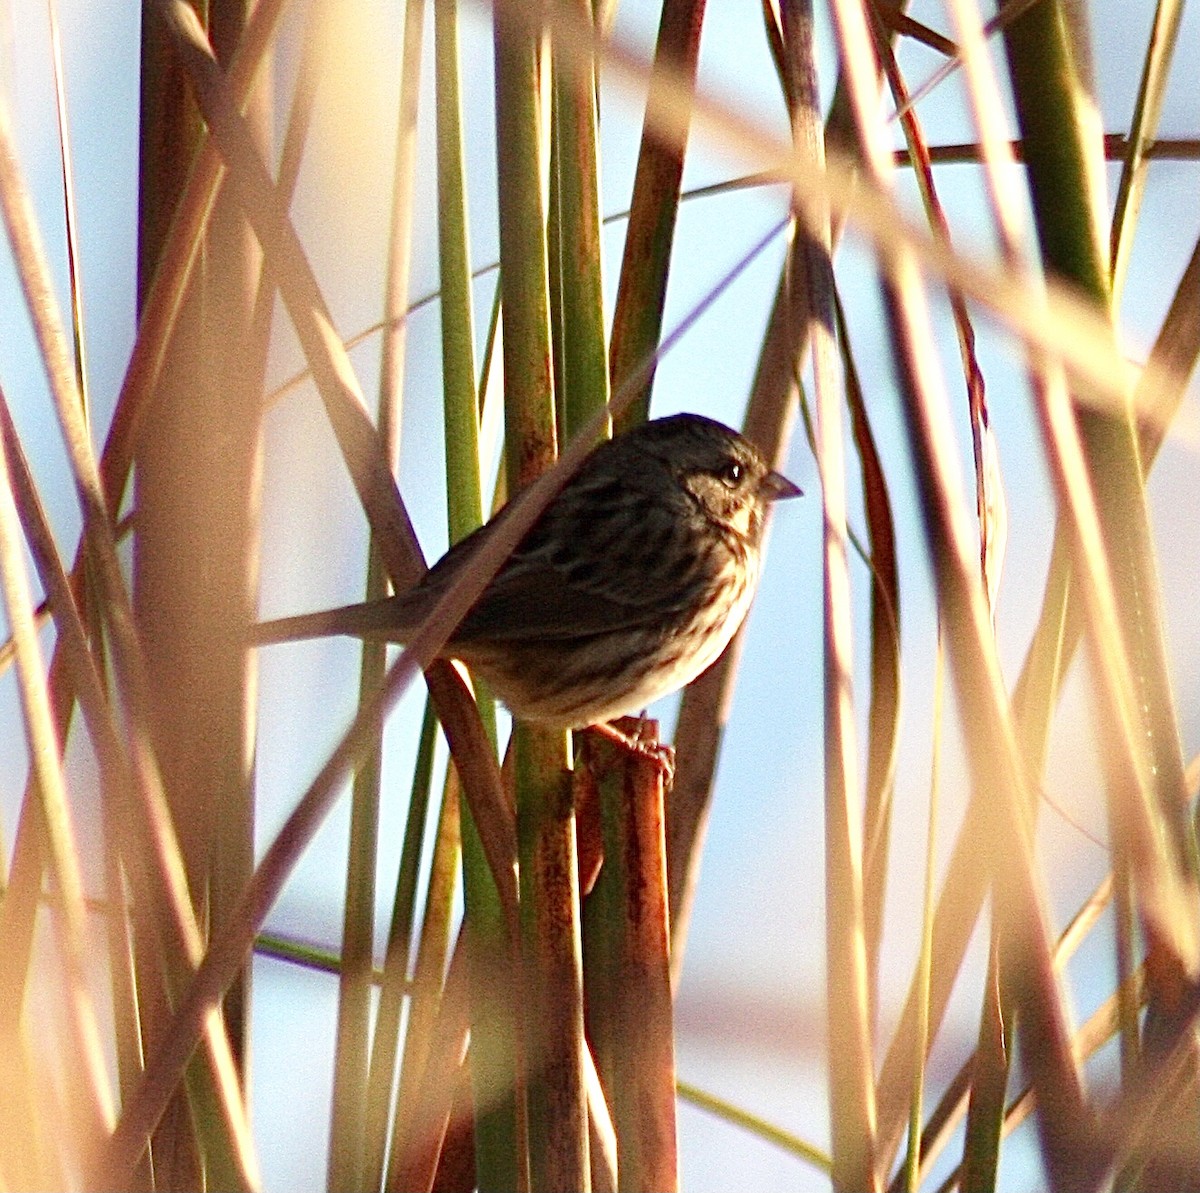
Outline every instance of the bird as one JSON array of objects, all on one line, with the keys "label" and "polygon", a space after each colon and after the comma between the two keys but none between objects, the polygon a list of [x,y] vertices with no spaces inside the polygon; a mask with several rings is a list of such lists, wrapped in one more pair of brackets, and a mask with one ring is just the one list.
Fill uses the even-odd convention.
[{"label": "bird", "polygon": [[[688,413],[648,420],[596,446],[527,532],[438,653],[466,664],[518,718],[562,729],[578,729],[635,713],[699,676],[717,660],[746,617],[759,582],[764,515],[771,501],[801,495],[800,487],[772,469],[756,446],[731,428],[701,415]],[[251,633],[255,645],[340,634],[403,644],[512,508],[508,506],[448,550],[412,589],[378,600],[259,623]]]}]

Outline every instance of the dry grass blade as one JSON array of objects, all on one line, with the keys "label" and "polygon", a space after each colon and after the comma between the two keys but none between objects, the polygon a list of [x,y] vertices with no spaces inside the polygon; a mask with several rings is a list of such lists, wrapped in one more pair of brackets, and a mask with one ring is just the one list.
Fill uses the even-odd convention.
[{"label": "dry grass blade", "polygon": [[123,588],[116,563],[115,546],[77,385],[75,369],[68,351],[53,296],[48,265],[38,237],[33,209],[20,184],[19,169],[8,126],[7,113],[0,109],[0,190],[6,228],[18,266],[26,300],[45,367],[83,512],[85,540],[101,571],[103,581],[118,608]]},{"label": "dry grass blade", "polygon": [[[1081,1087],[1068,1049],[1065,1017],[1053,979],[1042,906],[1026,819],[1029,802],[987,615],[982,583],[968,566],[969,539],[953,479],[955,468],[946,430],[949,423],[930,339],[927,308],[912,256],[904,249],[886,257],[885,297],[907,410],[910,447],[917,470],[929,550],[937,574],[957,692],[966,731],[968,757],[976,784],[999,795],[1003,806],[996,825],[1006,841],[1008,863],[992,869],[998,896],[997,914],[1021,970],[1020,1025],[1036,1072],[1072,1124],[1072,1138],[1066,1138],[1058,1120],[1042,1120],[1053,1179],[1070,1182],[1075,1179],[1066,1149],[1079,1141],[1077,1131],[1086,1122]],[[861,78],[853,92],[865,153],[877,186],[886,184],[891,159],[869,119],[869,88]]]},{"label": "dry grass blade", "polygon": [[431,1189],[452,1108],[457,1072],[467,1054],[469,977],[467,950],[464,937],[460,935],[453,949],[427,1057],[420,1064],[421,1088],[411,1103],[412,1113],[394,1143],[386,1187],[390,1190],[412,1191]]},{"label": "dry grass blade", "polygon": [[[388,1165],[391,1184],[408,1146],[408,1124],[417,1119],[420,1088],[444,991],[452,905],[460,852],[459,786],[456,772],[451,766],[447,773],[430,877],[426,885],[426,903],[410,996],[399,1082],[395,1095],[393,1138]],[[404,979],[410,951],[411,922],[400,926],[393,922],[393,940],[389,942],[389,968],[397,972],[385,990],[376,1022],[375,1053],[372,1059],[372,1081],[380,1087],[374,1097],[378,1104],[378,1138],[369,1141],[382,1169],[396,1042],[400,1027],[400,995],[407,985]],[[414,855],[409,888],[402,893],[411,915],[417,875]],[[369,1167],[367,1177],[377,1187],[377,1173]],[[406,847],[411,839],[415,848],[418,839],[406,833]],[[398,909],[402,898],[400,882],[397,888]],[[404,939],[395,939],[401,931]]]},{"label": "dry grass blade", "polygon": [[[295,864],[335,802],[343,782],[361,753],[369,747],[386,713],[417,672],[414,651],[424,649],[428,642],[415,642],[393,666],[381,691],[361,706],[355,720],[262,859],[226,929],[214,939],[186,994],[182,997],[158,1050],[148,1060],[145,1078],[127,1103],[103,1159],[106,1178],[118,1186],[125,1178],[181,1074],[202,1029],[251,948],[257,932]],[[514,869],[515,833],[500,791],[498,770],[476,716],[460,716],[455,712],[465,704],[473,712],[462,679],[450,668],[429,678],[445,712],[444,726],[461,769],[490,767],[498,806],[474,809],[480,822],[507,836],[507,841],[496,841],[490,860],[515,931],[516,902]],[[464,782],[469,790],[480,791],[483,786],[477,772]],[[460,691],[448,690],[446,683],[456,684]]]},{"label": "dry grass blade", "polygon": [[[329,1187],[365,1184],[378,1188],[382,1181],[409,944],[416,873],[415,858],[401,868],[388,947],[387,975],[373,1026],[368,979],[374,957],[374,910],[384,748],[382,734],[369,756],[355,772],[343,937],[346,962],[339,992],[338,1038],[328,1172]],[[379,434],[387,460],[394,464],[399,458],[404,367],[408,336],[406,305],[412,267],[414,192],[425,0],[409,0],[405,8],[403,51],[383,310],[378,412]],[[324,59],[337,36],[335,4],[318,5],[324,21],[310,30],[297,95],[307,122]],[[423,840],[424,822],[412,815],[426,807],[434,725],[428,704],[421,742],[428,765],[417,767],[405,849]],[[381,683],[386,665],[386,645],[363,642],[359,692],[365,697]],[[378,547],[369,545],[365,600],[385,597],[390,587]],[[457,843],[457,805],[454,801],[454,838]],[[424,772],[424,800],[416,795]],[[437,903],[427,907],[427,917],[435,916]]]},{"label": "dry grass blade", "polygon": [[[167,349],[223,174],[222,160],[211,141],[206,141],[198,155],[187,186],[171,224],[155,275],[144,298],[138,332],[121,387],[100,465],[106,499],[114,517],[119,507],[131,467],[134,443],[147,406],[158,382]],[[251,91],[287,0],[265,0],[257,5],[241,39],[228,75],[232,98],[239,109]]]},{"label": "dry grass blade", "polygon": [[[192,913],[171,861],[171,830],[165,826],[161,805],[161,789],[154,777],[153,755],[147,737],[149,721],[145,664],[133,626],[132,613],[119,565],[102,482],[53,299],[48,270],[37,244],[31,218],[14,209],[12,219],[21,218],[20,235],[27,245],[25,278],[30,294],[34,323],[83,512],[85,544],[110,623],[116,669],[127,712],[126,734],[131,743],[142,806],[146,809],[148,823],[161,826],[152,833],[167,851],[154,853],[160,871],[173,891],[174,962],[189,968],[198,962],[199,942]],[[237,1088],[228,1065],[228,1046],[213,1041],[213,1071],[220,1121],[224,1125],[239,1182],[257,1183],[257,1171]]]},{"label": "dry grass blade", "polygon": [[[1092,633],[1088,639],[1097,659],[1106,730],[1117,738],[1115,757],[1108,757],[1110,814],[1120,858],[1129,858],[1142,925],[1151,942],[1153,986],[1151,1019],[1178,1000],[1180,982],[1193,979],[1200,964],[1200,924],[1196,911],[1197,857],[1194,837],[1184,804],[1183,759],[1159,602],[1156,585],[1157,571],[1136,433],[1127,405],[1110,412],[1071,410],[1064,386],[1051,376],[1038,406],[1053,477],[1073,537],[1078,567],[1087,576],[1081,587]],[[1080,286],[1102,310],[1112,301],[1100,231],[1099,156],[1094,104],[1078,61],[1080,47],[1050,10],[1037,9],[1009,27],[1006,38],[1020,124],[1028,149],[1040,243],[1049,267]],[[1047,57],[1062,69],[1045,71]]]},{"label": "dry grass blade", "polygon": [[51,47],[55,85],[55,102],[63,186],[64,216],[70,292],[76,380],[85,420],[89,417],[85,339],[83,332],[82,284],[80,270],[77,211],[74,190],[74,182],[60,38],[56,6],[52,0],[48,5]]},{"label": "dry grass blade", "polygon": [[[86,965],[86,930],[80,857],[71,818],[41,658],[36,639],[21,544],[21,536],[5,452],[0,452],[0,584],[16,647],[18,682],[46,857],[55,895],[53,919],[63,968],[69,1027],[80,1068],[67,1075],[77,1129],[82,1133],[69,1164],[86,1164],[114,1120],[114,1108]],[[0,137],[6,138],[7,130],[0,126]]]},{"label": "dry grass blade", "polygon": [[1076,428],[1063,393],[1047,413],[1055,462],[1089,575],[1082,592],[1093,626],[1091,641],[1099,658],[1103,692],[1111,724],[1121,727],[1120,744],[1125,756],[1115,760],[1122,768],[1114,781],[1125,791],[1139,795],[1118,812],[1128,835],[1142,912],[1154,935],[1169,949],[1185,972],[1194,976],[1200,966],[1200,930],[1196,916],[1196,881],[1183,860],[1163,839],[1161,823],[1155,809],[1156,765],[1148,755],[1140,731],[1134,673],[1123,649],[1116,605],[1097,514],[1093,507]]},{"label": "dry grass blade", "polygon": [[[663,79],[659,103],[649,113],[661,137],[677,138],[688,120],[719,150],[756,156],[778,180],[791,182],[806,202],[828,203],[835,220],[846,219],[884,255],[903,249],[911,254],[921,268],[989,309],[1020,338],[1053,358],[1061,359],[1075,386],[1078,399],[1103,411],[1122,407],[1135,369],[1115,350],[1108,323],[1069,287],[1052,280],[1031,294],[1025,273],[954,253],[901,215],[885,190],[857,179],[857,164],[836,152],[828,152],[825,171],[818,176],[757,122],[699,92],[694,95],[681,83]],[[566,9],[557,4],[552,10],[557,35],[566,33],[581,47],[590,47],[615,81],[636,85],[644,70],[636,55],[615,41],[601,42]]]},{"label": "dry grass blade", "polygon": [[617,1193],[617,1142],[613,1125],[602,1086],[590,1050],[585,1054],[585,1078],[588,1098],[589,1120],[589,1148],[591,1167],[591,1193]]},{"label": "dry grass blade", "polygon": [[872,998],[878,1000],[878,959],[882,940],[895,774],[900,725],[901,683],[900,628],[900,596],[896,535],[890,494],[875,436],[870,423],[841,301],[837,301],[838,333],[852,430],[862,473],[862,485],[870,544],[871,608],[871,679],[869,707],[863,853],[864,925]]},{"label": "dry grass blade", "polygon": [[404,19],[404,42],[396,151],[384,311],[384,335],[380,375],[380,409],[383,429],[392,427],[394,436],[399,437],[398,417],[407,342],[407,314],[413,250],[413,200],[417,166],[417,118],[421,77],[421,58],[425,8],[425,0],[407,0]]},{"label": "dry grass blade", "polygon": [[[1194,161],[1200,158],[1200,139],[1163,137],[1149,142],[1143,150],[1146,161]],[[947,142],[929,147],[930,160],[934,165],[973,163],[980,160],[980,147],[977,141],[965,142]],[[1129,138],[1123,133],[1104,133],[1103,146],[1105,161],[1122,161],[1129,150]],[[1008,148],[1014,161],[1023,162],[1025,155],[1025,145],[1020,139],[1009,141]],[[895,151],[894,159],[897,166],[911,165],[910,152],[905,148]]]},{"label": "dry grass blade", "polygon": [[[869,1189],[878,1187],[875,1157],[876,1114],[862,886],[863,830],[858,781],[852,691],[851,601],[847,557],[845,472],[838,360],[833,335],[835,318],[828,208],[810,202],[795,250],[803,256],[799,275],[803,280],[801,308],[808,322],[817,410],[817,461],[821,479],[823,511],[823,618],[825,761],[826,971],[831,1067],[829,1087],[834,1189]],[[786,71],[796,106],[791,116],[797,159],[819,174],[824,161],[811,5],[783,3],[781,9]],[[849,41],[867,37],[861,10],[834,5],[844,67],[851,79],[851,89],[874,86],[850,59],[863,60]],[[799,193],[793,198],[798,209],[803,202]]]},{"label": "dry grass blade", "polygon": [[[376,879],[384,750],[382,733],[354,772],[343,922],[327,1177],[328,1188],[346,1188],[381,1182],[388,1099],[391,1094],[397,1024],[387,1038],[389,1012],[405,982],[392,965],[380,996],[377,1033],[372,1040],[371,986],[374,957]],[[407,290],[411,236],[411,157],[423,22],[423,4],[413,27],[406,19],[404,97],[411,109],[400,113],[384,312],[378,412],[379,437],[386,461],[395,462],[399,455],[401,380],[407,327],[400,315]],[[321,1],[311,8],[279,171],[280,200],[289,205],[299,176],[302,153],[313,117],[318,83],[330,64],[338,33],[336,5]],[[361,648],[359,694],[364,699],[382,683],[386,666],[386,645],[364,641]],[[388,578],[378,550],[372,542],[368,548],[364,600],[380,599],[388,594]],[[383,1052],[390,1046],[386,1079],[373,1068],[372,1042]],[[269,311],[275,290],[273,284],[264,285],[260,305]]]},{"label": "dry grass blade", "polygon": [[1113,295],[1120,296],[1131,254],[1134,232],[1147,178],[1147,151],[1156,134],[1183,9],[1181,0],[1159,0],[1149,40],[1125,157],[1115,200],[1110,240],[1110,253]]},{"label": "dry grass blade", "polygon": [[929,1049],[929,991],[933,962],[933,924],[935,907],[936,837],[941,775],[944,678],[943,667],[944,655],[940,633],[935,661],[928,820],[923,897],[923,927],[920,951],[914,983],[919,992],[920,1013],[913,1041],[913,1086],[908,1128],[908,1143],[903,1172],[905,1190],[914,1193],[920,1182],[920,1162],[925,1149],[922,1135],[925,1075],[925,1059]]},{"label": "dry grass blade", "polygon": [[[653,371],[642,369],[643,362],[654,357],[659,344],[687,139],[686,115],[667,137],[657,119],[660,85],[682,90],[674,99],[683,103],[695,84],[704,6],[703,0],[666,0],[662,7],[655,60],[623,254],[610,347],[611,386],[615,390],[623,386],[633,371],[643,374],[637,403],[617,426],[624,428],[646,419]],[[555,32],[555,45],[572,46],[572,32],[560,27]],[[586,43],[575,42],[577,54]]]},{"label": "dry grass blade", "polygon": [[408,587],[420,573],[414,563],[419,554],[413,533],[354,376],[309,263],[235,103],[228,84],[193,10],[181,0],[158,0],[209,126],[217,141],[246,214],[279,281],[280,292],[307,357],[353,481],[387,557],[388,568],[397,584]]},{"label": "dry grass blade", "polygon": [[[57,319],[47,268],[38,244],[30,210],[15,188],[15,161],[6,173],[5,216],[15,245],[21,243],[20,259],[35,327],[83,509],[85,538],[111,621],[116,664],[129,715],[127,732],[135,757],[140,759],[138,788],[151,823],[162,823],[161,809],[155,809],[152,781],[148,777],[154,763],[145,735],[147,726],[144,668],[121,575],[97,467],[60,324]],[[231,1080],[227,1045],[211,1041],[215,1050],[212,1056],[221,1123],[227,1131],[231,1154],[237,1157],[237,1170],[246,1183],[256,1183],[256,1167],[235,1080]],[[176,874],[175,897],[170,901],[184,942],[190,945],[193,959],[198,952],[198,938],[189,939],[188,924],[195,933],[194,921]],[[167,854],[155,854],[161,873],[172,874]],[[187,956],[181,947],[175,957]]]},{"label": "dry grass blade", "polygon": [[[742,634],[738,633],[717,663],[685,690],[674,736],[679,764],[667,812],[668,893],[671,901],[672,981],[677,987],[682,969],[691,907],[699,872],[699,861],[711,800],[716,766],[741,652]],[[790,253],[777,289],[742,430],[774,464],[779,464],[785,454],[795,413],[796,361],[802,324],[795,318],[794,296],[799,257]]]},{"label": "dry grass blade", "polygon": [[[978,361],[974,328],[962,293],[952,288],[948,296],[955,326],[967,393],[975,469],[976,507],[979,529],[981,574],[984,578],[990,608],[994,611],[1007,537],[1007,509],[1000,474],[996,441],[991,429],[983,374]],[[876,39],[887,79],[898,108],[898,115],[908,148],[908,157],[933,232],[951,245],[950,227],[936,190],[928,147],[915,112],[907,101],[907,90],[893,53],[881,36]]]},{"label": "dry grass blade", "polygon": [[[1008,965],[1005,942],[994,928],[989,957],[989,975],[973,1065],[963,1164],[966,1181],[974,1187],[994,1186],[997,1174],[1011,1045],[1012,990],[1005,976]],[[1002,169],[1008,164],[1002,139],[1004,119],[974,8],[959,2],[952,7],[962,38],[968,87],[976,122],[980,129],[989,196],[1005,259],[1019,269],[1024,259],[1020,242],[1018,194],[1010,172]],[[1062,391],[1062,376],[1056,369],[1048,378],[1033,372],[1031,385],[1044,407],[1051,391]]]},{"label": "dry grass blade", "polygon": [[[433,1191],[470,1190],[478,1188],[474,1126],[472,1075],[473,1069],[469,1054],[460,1067],[456,1078],[450,1116],[433,1180]],[[387,1193],[394,1193],[390,1187]]]}]

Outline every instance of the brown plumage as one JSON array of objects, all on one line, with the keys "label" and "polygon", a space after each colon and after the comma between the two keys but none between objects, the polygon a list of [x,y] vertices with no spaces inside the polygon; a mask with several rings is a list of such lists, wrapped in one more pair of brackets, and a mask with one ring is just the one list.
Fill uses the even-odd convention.
[{"label": "brown plumage", "polygon": [[[698,415],[685,414],[651,421],[596,447],[516,548],[454,632],[441,654],[468,663],[519,718],[575,728],[634,712],[694,679],[716,660],[745,617],[758,583],[762,524],[768,502],[800,493],[794,484],[773,471],[751,443],[724,425]],[[448,551],[412,590],[384,600],[264,623],[254,630],[257,644],[338,634],[405,642],[483,540],[505,516],[505,511]]]}]

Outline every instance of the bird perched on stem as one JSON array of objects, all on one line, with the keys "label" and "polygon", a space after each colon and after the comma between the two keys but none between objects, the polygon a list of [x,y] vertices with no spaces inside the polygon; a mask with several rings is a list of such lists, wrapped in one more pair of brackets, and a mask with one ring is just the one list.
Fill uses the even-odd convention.
[{"label": "bird perched on stem", "polygon": [[[649,421],[597,446],[540,516],[445,643],[440,656],[461,660],[480,676],[517,717],[562,728],[578,728],[633,713],[695,679],[718,658],[743,621],[758,586],[763,519],[769,502],[801,493],[796,485],[771,469],[756,447],[729,427],[692,413]],[[404,643],[507,513],[502,509],[493,519],[450,549],[412,589],[385,599],[259,624],[252,637],[259,644],[339,634]]]}]

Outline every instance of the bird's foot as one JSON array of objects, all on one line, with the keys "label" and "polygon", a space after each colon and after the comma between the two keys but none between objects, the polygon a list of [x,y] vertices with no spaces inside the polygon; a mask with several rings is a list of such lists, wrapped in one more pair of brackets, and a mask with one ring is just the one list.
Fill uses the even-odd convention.
[{"label": "bird's foot", "polygon": [[671,745],[658,741],[658,722],[642,715],[638,717],[623,717],[613,723],[596,723],[587,730],[614,743],[635,755],[652,761],[659,767],[662,777],[664,793],[669,792],[673,783],[675,771],[675,751]]}]

